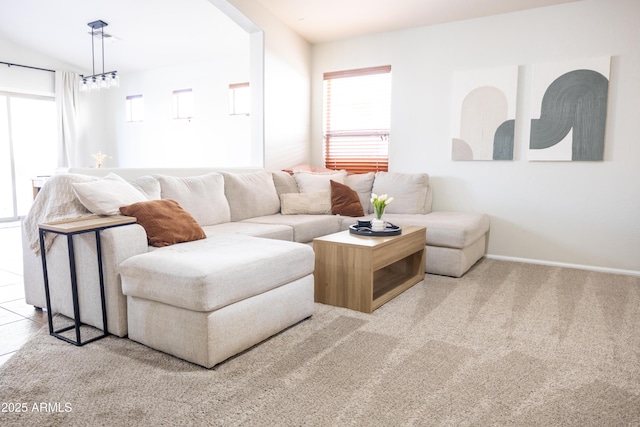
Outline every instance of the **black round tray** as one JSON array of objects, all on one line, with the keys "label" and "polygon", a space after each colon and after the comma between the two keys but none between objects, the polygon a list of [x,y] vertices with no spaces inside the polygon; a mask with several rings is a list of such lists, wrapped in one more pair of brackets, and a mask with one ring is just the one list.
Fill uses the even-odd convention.
[{"label": "black round tray", "polygon": [[350,226],[349,229],[350,233],[363,236],[373,236],[382,237],[400,235],[402,231],[401,227],[394,225],[390,223],[386,223],[386,228],[382,231],[374,231],[369,227],[363,227],[356,224]]}]

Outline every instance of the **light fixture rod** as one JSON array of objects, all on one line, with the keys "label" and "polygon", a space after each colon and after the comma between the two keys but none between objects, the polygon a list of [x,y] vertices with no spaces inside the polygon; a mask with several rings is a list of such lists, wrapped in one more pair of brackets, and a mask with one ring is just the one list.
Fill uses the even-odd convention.
[{"label": "light fixture rod", "polygon": [[91,37],[92,41],[92,72],[94,76],[95,74],[95,61],[94,42],[94,29],[92,26],[92,33]]},{"label": "light fixture rod", "polygon": [[102,72],[104,75],[104,27],[101,27],[101,34],[102,52]]},{"label": "light fixture rod", "polygon": [[[107,23],[101,20],[97,20],[86,24],[91,27],[92,49],[92,70],[93,74],[90,76],[81,75],[81,91],[84,91],[103,88],[108,88],[112,86],[119,86],[119,77],[116,71],[105,72],[104,30],[104,27],[108,25]],[[95,54],[95,37],[99,35],[101,39],[101,45],[102,73],[96,73]],[[98,28],[101,33],[97,33]],[[88,86],[90,82],[91,87]],[[96,86],[97,83],[100,86]]]}]

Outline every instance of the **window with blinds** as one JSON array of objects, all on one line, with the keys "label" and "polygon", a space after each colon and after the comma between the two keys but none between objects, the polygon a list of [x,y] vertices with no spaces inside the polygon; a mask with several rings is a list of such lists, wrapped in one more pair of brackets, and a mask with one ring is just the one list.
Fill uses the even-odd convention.
[{"label": "window with blinds", "polygon": [[144,104],[142,95],[131,95],[126,97],[126,122],[132,122],[143,121],[144,117]]},{"label": "window with blinds", "polygon": [[325,167],[338,170],[344,169],[352,173],[388,171],[388,141],[390,126],[391,90],[391,66],[376,67],[325,73],[324,78],[324,150]]},{"label": "window with blinds", "polygon": [[243,83],[235,83],[229,85],[229,115],[239,115],[250,116],[250,85],[248,81]]},{"label": "window with blinds", "polygon": [[172,108],[172,115],[173,119],[191,119],[193,116],[193,94],[192,89],[182,89],[180,90],[174,90],[172,100],[173,107]]}]

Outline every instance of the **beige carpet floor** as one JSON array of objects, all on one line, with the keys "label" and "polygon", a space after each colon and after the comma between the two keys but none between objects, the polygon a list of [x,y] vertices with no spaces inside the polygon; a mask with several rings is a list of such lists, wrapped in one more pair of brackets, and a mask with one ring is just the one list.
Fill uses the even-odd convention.
[{"label": "beige carpet floor", "polygon": [[[131,426],[222,425],[283,426],[640,426],[640,277],[627,276],[484,259],[461,279],[426,275],[425,280],[369,315],[317,303],[315,315],[209,371],[122,338],[111,337],[77,348],[41,332],[0,369],[0,425]],[[11,412],[9,403],[23,404],[24,413]]]}]

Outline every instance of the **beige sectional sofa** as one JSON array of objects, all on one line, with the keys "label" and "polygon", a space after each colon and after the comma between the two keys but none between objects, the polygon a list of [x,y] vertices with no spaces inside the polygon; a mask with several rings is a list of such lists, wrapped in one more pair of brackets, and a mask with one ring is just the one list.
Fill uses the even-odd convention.
[{"label": "beige sectional sofa", "polygon": [[[395,199],[387,208],[384,219],[398,225],[418,225],[427,227],[425,272],[459,277],[484,255],[489,225],[489,216],[477,213],[431,212],[432,192],[427,174],[378,173],[348,175],[344,172],[291,174],[282,171],[252,170],[218,171],[203,169],[73,169],[56,175],[43,187],[23,225],[24,284],[27,303],[40,307],[45,306],[42,265],[37,249],[37,223],[87,215],[113,213],[113,203],[122,205],[144,200],[173,199],[197,221],[206,235],[205,239],[156,248],[149,246],[145,229],[139,223],[103,230],[101,234],[109,333],[126,336],[155,348],[204,366],[210,367],[313,314],[313,259],[312,242],[314,238],[347,229],[357,218],[332,214],[330,181],[338,182],[355,191],[366,218],[372,218],[371,193],[391,195]],[[94,237],[90,233],[74,236],[81,316],[84,323],[102,327]],[[53,311],[72,315],[66,239],[58,238],[45,242]],[[126,189],[122,196],[115,190],[102,195],[109,186]]]}]

